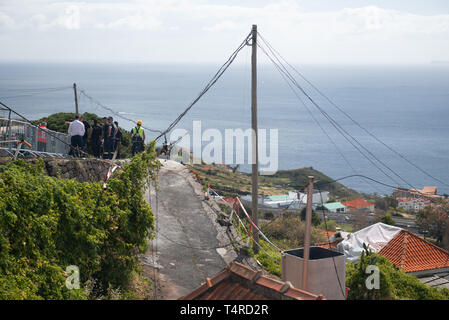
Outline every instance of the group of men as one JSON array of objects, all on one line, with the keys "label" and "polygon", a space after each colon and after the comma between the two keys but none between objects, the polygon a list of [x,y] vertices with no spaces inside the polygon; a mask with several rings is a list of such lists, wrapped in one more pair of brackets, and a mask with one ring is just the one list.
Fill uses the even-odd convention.
[{"label": "group of men", "polygon": [[[88,152],[88,145],[96,158],[113,159],[114,153],[116,153],[116,158],[120,158],[120,153],[121,143],[123,135],[117,121],[113,121],[113,117],[103,117],[101,126],[95,118],[93,121],[93,126],[84,120],[82,115],[76,115],[75,120],[71,122],[68,129],[68,133],[70,137],[72,147],[69,154],[79,157]],[[132,146],[132,155],[133,155],[144,150],[145,133],[142,127],[142,121],[139,120],[131,132]]]}]

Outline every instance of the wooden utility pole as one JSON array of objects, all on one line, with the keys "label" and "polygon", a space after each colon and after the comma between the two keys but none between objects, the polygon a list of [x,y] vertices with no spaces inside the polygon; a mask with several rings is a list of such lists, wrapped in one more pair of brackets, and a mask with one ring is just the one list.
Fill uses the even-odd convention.
[{"label": "wooden utility pole", "polygon": [[[257,25],[252,25],[252,54],[251,61],[252,65],[251,78],[251,113],[252,135],[252,218],[255,225],[258,226],[258,144],[257,121]],[[255,242],[253,245],[253,250],[256,254],[259,249],[257,245],[259,242],[259,235],[257,230],[254,229],[253,238]]]},{"label": "wooden utility pole", "polygon": [[300,289],[307,290],[307,277],[308,267],[309,255],[310,245],[311,223],[312,217],[313,183],[314,177],[309,175],[309,181],[308,185],[307,198],[306,221],[305,228],[304,251],[304,256],[303,254],[304,262],[303,267],[302,288]]},{"label": "wooden utility pole", "polygon": [[75,104],[76,112],[75,112],[77,116],[79,113],[78,107],[78,103],[77,90],[76,83],[74,83],[73,86],[74,90]]}]

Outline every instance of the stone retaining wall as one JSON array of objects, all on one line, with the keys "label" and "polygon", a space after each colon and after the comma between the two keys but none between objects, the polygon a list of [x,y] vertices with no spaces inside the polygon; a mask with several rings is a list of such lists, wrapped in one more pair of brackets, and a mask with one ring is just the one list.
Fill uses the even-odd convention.
[{"label": "stone retaining wall", "polygon": [[[81,182],[99,182],[104,180],[109,168],[109,164],[97,159],[68,159],[46,158],[42,158],[45,164],[44,168],[47,174],[54,177],[59,176],[64,179],[70,179],[74,178]],[[13,160],[10,158],[2,158],[0,161],[0,165]],[[34,158],[32,159],[25,159],[25,161],[33,163],[37,162],[39,159]]]},{"label": "stone retaining wall", "polygon": [[66,179],[70,179],[74,178],[81,182],[94,182],[103,181],[108,171],[109,165],[105,162],[95,159],[44,159],[46,172],[50,176],[57,176],[59,172],[61,178]]}]

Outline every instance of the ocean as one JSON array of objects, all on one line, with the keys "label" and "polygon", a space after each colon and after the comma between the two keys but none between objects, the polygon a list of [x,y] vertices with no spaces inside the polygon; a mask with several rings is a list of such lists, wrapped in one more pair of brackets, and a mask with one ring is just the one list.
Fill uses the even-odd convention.
[{"label": "ocean", "polygon": [[[301,72],[346,112],[363,126],[414,163],[449,185],[449,65],[411,66],[339,66],[309,65],[300,67]],[[75,112],[72,83],[100,102],[129,118],[143,121],[144,126],[161,130],[166,128],[188,105],[198,94],[216,71],[219,65],[83,64],[0,63],[0,100],[28,118],[37,119],[56,112]],[[258,69],[258,110],[259,128],[279,129],[279,170],[312,167],[336,179],[355,173],[322,131],[277,72],[271,65],[259,64]],[[192,121],[201,119],[203,131],[213,127],[224,133],[224,129],[249,128],[251,124],[250,105],[250,69],[247,58],[246,63],[232,65],[224,75],[176,126],[192,132]],[[303,82],[300,82],[320,106],[378,158],[414,187],[421,188],[425,185],[436,185],[440,194],[449,193],[449,188],[425,175],[367,135]],[[384,168],[391,179],[374,166],[347,142],[310,103],[309,108],[356,171],[390,185],[397,185],[394,180],[401,182],[401,187],[410,187]],[[340,182],[361,192],[390,194],[393,189],[359,178],[351,178]],[[81,95],[79,99],[80,112],[91,112],[107,117],[108,112]],[[122,128],[131,129],[132,123],[117,118]],[[246,165],[240,168],[250,173],[250,166]],[[43,89],[64,87],[55,91]],[[147,137],[155,136],[147,131]]]}]

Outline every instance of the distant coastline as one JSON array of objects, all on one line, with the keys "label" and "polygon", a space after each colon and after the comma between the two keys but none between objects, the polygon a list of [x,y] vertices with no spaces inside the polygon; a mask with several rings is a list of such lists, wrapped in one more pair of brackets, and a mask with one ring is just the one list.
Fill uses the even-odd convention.
[{"label": "distant coastline", "polygon": [[449,60],[434,60],[436,61],[432,61],[431,64],[434,65],[449,65]]}]

